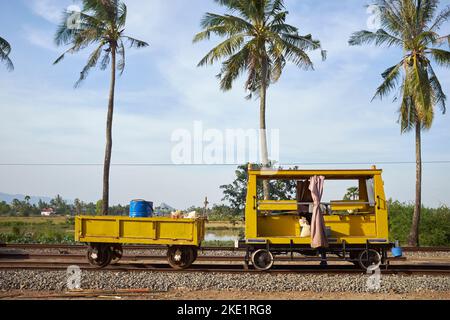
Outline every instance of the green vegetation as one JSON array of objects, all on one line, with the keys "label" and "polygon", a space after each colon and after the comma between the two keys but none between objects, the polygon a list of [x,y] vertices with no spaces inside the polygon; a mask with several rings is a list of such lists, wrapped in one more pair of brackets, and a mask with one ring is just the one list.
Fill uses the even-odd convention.
[{"label": "green vegetation", "polygon": [[116,76],[116,69],[122,74],[125,68],[125,43],[129,44],[130,48],[143,48],[148,46],[147,43],[128,36],[124,34],[127,16],[127,6],[122,2],[118,0],[110,1],[82,0],[82,11],[79,15],[79,21],[75,21],[71,26],[68,23],[75,12],[65,12],[60,25],[55,36],[55,41],[58,46],[70,45],[69,49],[53,63],[56,64],[63,60],[67,53],[73,54],[93,45],[95,46],[94,52],[92,52],[86,65],[81,72],[79,80],[76,83],[76,87],[86,79],[91,69],[96,67],[100,61],[100,69],[105,70],[111,62],[111,80],[108,107],[106,142],[103,183],[102,214],[107,216],[109,212],[109,178],[112,149],[112,127],[114,107]]},{"label": "green vegetation", "polygon": [[[221,89],[225,91],[231,90],[234,82],[243,74],[247,74],[245,89],[250,93],[248,97],[256,96],[260,99],[261,159],[264,167],[270,167],[268,153],[266,131],[266,96],[268,87],[279,80],[288,61],[305,70],[313,70],[313,64],[307,52],[321,49],[321,44],[310,35],[300,35],[297,27],[287,24],[286,19],[289,13],[285,8],[283,0],[250,1],[246,0],[216,0],[214,1],[227,8],[230,13],[222,15],[207,12],[200,23],[204,30],[194,37],[194,42],[209,40],[212,35],[227,39],[214,48],[199,62],[198,66],[210,65],[223,60],[219,76]],[[264,184],[264,199],[269,199],[269,186],[266,180]],[[326,56],[326,52],[322,51],[323,60]]]},{"label": "green vegetation", "polygon": [[[101,200],[96,203],[85,203],[76,198],[73,204],[70,204],[59,195],[58,195],[48,203],[40,200],[37,204],[30,204],[29,201],[30,197],[26,196],[24,200],[14,199],[11,204],[4,202],[0,202],[0,216],[23,217],[35,217],[41,215],[42,210],[51,208],[56,216],[90,215],[99,215],[102,213],[101,208]],[[126,215],[129,213],[129,206],[116,205],[109,208],[110,213],[117,216]]]},{"label": "green vegetation", "polygon": [[450,6],[438,14],[439,0],[377,0],[376,3],[380,13],[382,28],[375,32],[365,30],[354,33],[349,41],[350,45],[376,44],[377,46],[398,47],[403,49],[401,61],[386,70],[382,75],[384,81],[377,90],[374,99],[387,97],[393,90],[398,89],[394,101],[400,101],[399,115],[402,133],[415,131],[416,149],[416,197],[411,229],[408,241],[411,246],[419,246],[419,225],[421,213],[422,160],[421,143],[421,135],[422,131],[431,129],[436,108],[439,108],[444,114],[446,109],[446,96],[431,63],[433,61],[438,65],[445,67],[450,67],[450,52],[439,48],[446,43],[450,44],[450,35],[442,35],[438,34],[441,27],[450,17]]},{"label": "green vegetation", "polygon": [[204,241],[202,244],[202,246],[207,247],[234,247],[235,244],[234,241],[220,241],[216,240],[214,241]]},{"label": "green vegetation", "polygon": [[74,219],[61,217],[55,218],[18,218],[0,217],[0,242],[13,243],[40,243],[44,244],[51,243],[74,243],[74,238],[73,234],[74,230]]},{"label": "green vegetation", "polygon": [[2,62],[5,64],[8,71],[12,71],[14,68],[14,66],[9,56],[11,52],[11,46],[8,41],[7,42],[4,38],[0,37],[0,62]]},{"label": "green vegetation", "polygon": [[[450,208],[446,206],[442,206],[438,208],[432,208],[422,207],[422,211],[420,229],[420,242],[422,246],[450,246]],[[403,245],[407,245],[409,232],[411,227],[411,223],[414,210],[414,204],[401,203],[397,201],[389,201],[389,208],[390,212],[389,216],[390,236],[391,240],[399,240]]]}]

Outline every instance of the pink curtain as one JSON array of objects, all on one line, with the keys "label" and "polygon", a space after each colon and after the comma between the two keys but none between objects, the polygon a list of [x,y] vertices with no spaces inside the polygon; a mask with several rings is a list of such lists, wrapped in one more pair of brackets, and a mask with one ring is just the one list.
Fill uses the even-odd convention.
[{"label": "pink curtain", "polygon": [[311,193],[313,200],[314,205],[311,226],[311,248],[324,248],[328,247],[328,242],[326,234],[325,224],[322,210],[320,204],[322,198],[324,185],[325,177],[321,176],[316,176],[312,177],[311,176],[309,189]]}]

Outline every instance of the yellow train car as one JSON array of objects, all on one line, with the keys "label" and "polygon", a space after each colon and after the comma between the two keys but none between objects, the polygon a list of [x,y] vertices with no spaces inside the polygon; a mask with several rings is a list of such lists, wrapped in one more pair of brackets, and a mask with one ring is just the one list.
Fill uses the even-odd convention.
[{"label": "yellow train car", "polygon": [[[247,249],[246,263],[251,262],[257,269],[266,270],[271,268],[276,255],[296,252],[309,256],[317,256],[322,253],[320,261],[326,265],[326,254],[334,254],[343,260],[355,263],[365,269],[372,265],[380,265],[385,263],[387,258],[387,251],[394,245],[389,242],[388,210],[382,177],[382,171],[375,168],[360,170],[254,170],[249,165],[248,178],[248,186],[245,213],[245,240],[239,241],[239,247]],[[345,181],[358,187],[358,194],[350,200],[335,200],[320,203],[323,212],[328,246],[321,248],[311,248],[311,236],[302,236],[302,227],[301,218],[305,218],[311,223],[311,208],[314,204],[309,187],[309,182],[312,177],[323,177],[325,190],[329,181]],[[261,187],[264,180],[274,182],[278,180],[297,183],[297,194],[293,199],[285,200],[265,200],[262,196]]]},{"label": "yellow train car", "polygon": [[153,218],[133,218],[121,216],[77,216],[75,219],[75,241],[89,243],[87,255],[89,262],[93,265],[99,267],[104,267],[112,263],[117,263],[123,255],[122,244],[167,245],[168,249],[167,257],[169,263],[173,268],[180,269],[188,268],[197,259],[197,250],[204,239],[205,233],[205,219],[183,219],[161,218],[157,217]]}]

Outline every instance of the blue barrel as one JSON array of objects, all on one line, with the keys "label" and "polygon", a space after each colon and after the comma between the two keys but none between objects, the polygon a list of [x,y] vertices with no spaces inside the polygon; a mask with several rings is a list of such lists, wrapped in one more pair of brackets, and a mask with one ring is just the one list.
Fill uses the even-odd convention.
[{"label": "blue barrel", "polygon": [[153,204],[154,203],[143,200],[132,200],[130,204],[130,217],[133,218],[142,218],[151,217],[153,214]]}]

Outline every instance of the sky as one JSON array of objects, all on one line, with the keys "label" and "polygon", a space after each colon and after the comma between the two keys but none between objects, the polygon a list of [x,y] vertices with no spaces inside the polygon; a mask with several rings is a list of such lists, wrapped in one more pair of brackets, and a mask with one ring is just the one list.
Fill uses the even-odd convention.
[{"label": "sky", "polygon": [[[196,123],[201,123],[204,129],[222,133],[228,130],[255,130],[259,127],[258,100],[245,100],[244,79],[237,80],[232,91],[221,92],[216,76],[220,70],[220,65],[198,69],[197,62],[220,40],[215,38],[199,44],[192,44],[193,36],[201,30],[200,21],[205,12],[225,13],[224,9],[211,0],[127,0],[128,12],[126,34],[148,42],[151,46],[140,50],[128,49],[126,70],[117,82],[113,150],[110,197],[113,204],[124,204],[133,199],[141,198],[183,209],[192,205],[201,206],[206,195],[212,204],[220,202],[222,194],[218,186],[233,182],[235,165],[210,165],[182,166],[173,163],[174,133],[182,130],[193,133]],[[312,34],[328,52],[328,59],[323,62],[318,51],[310,54],[315,65],[315,71],[304,71],[289,63],[280,81],[269,88],[268,95],[267,126],[279,132],[279,163],[284,164],[299,163],[301,168],[370,168],[372,163],[383,169],[386,193],[389,198],[407,201],[414,200],[415,172],[414,134],[401,134],[398,122],[398,104],[389,99],[371,101],[377,87],[381,82],[381,73],[401,59],[401,50],[371,47],[350,47],[347,41],[353,32],[367,28],[370,17],[366,7],[368,0],[285,0],[289,13],[288,22],[298,27],[301,34]],[[0,64],[0,192],[44,196],[62,195],[67,199],[79,198],[85,201],[96,201],[101,198],[109,72],[94,69],[80,88],[74,89],[74,84],[89,55],[89,48],[80,54],[69,56],[55,67],[51,64],[66,48],[54,45],[53,36],[64,9],[80,3],[70,0],[0,0],[0,35],[12,44],[11,58],[16,66],[11,74]],[[424,163],[423,200],[429,206],[450,205],[450,163]],[[426,162],[450,160],[450,118],[437,112],[433,128],[423,135],[423,158]],[[435,67],[445,92],[450,95],[450,70]],[[328,197],[342,198],[342,190],[335,190],[330,186]],[[67,164],[63,166],[14,166],[10,164]],[[442,27],[442,34],[450,33],[449,23]],[[130,166],[117,164],[160,164],[152,166]],[[441,2],[441,7],[450,4],[449,0]],[[401,164],[390,164],[385,162],[408,162]]]}]

